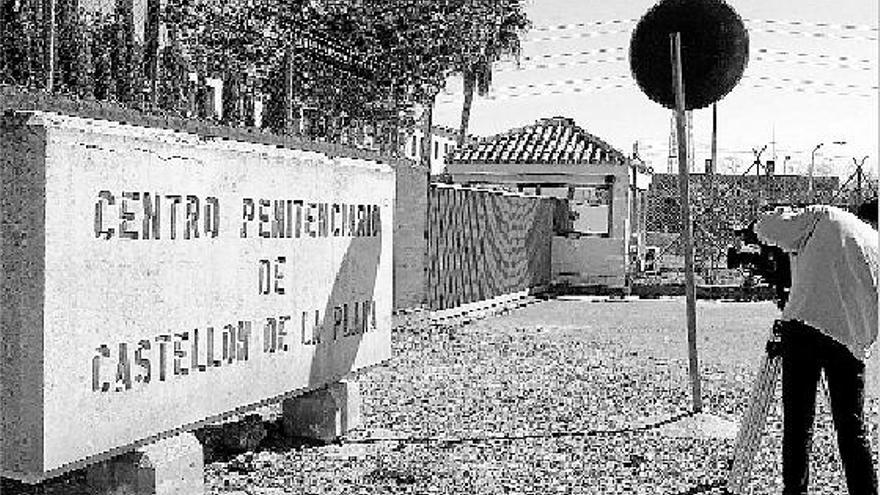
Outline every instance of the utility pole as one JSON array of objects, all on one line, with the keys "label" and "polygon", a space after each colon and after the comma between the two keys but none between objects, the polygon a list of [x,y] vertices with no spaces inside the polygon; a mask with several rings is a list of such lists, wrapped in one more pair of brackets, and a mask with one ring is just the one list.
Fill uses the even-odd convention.
[{"label": "utility pole", "polygon": [[[808,185],[808,198],[811,203],[815,200],[815,194],[814,189],[813,180],[815,161],[815,155],[818,150],[824,145],[824,142],[820,142],[820,143],[816,145],[812,151],[811,156],[811,161],[809,170]],[[842,145],[846,144],[846,141],[833,141],[832,144]]]},{"label": "utility pole", "polygon": [[856,159],[857,158],[853,157],[853,161],[856,166],[856,173],[857,185],[856,189],[857,193],[857,203],[861,204],[863,197],[862,192],[863,170],[863,165],[866,160],[869,156],[864,156],[859,163]]},{"label": "utility pole", "polygon": [[753,162],[750,166],[742,175],[744,178],[751,171],[752,167],[756,167],[756,177],[760,177],[762,164],[761,161],[761,156],[768,146],[764,145],[760,150],[752,147],[752,151],[755,156],[755,158]]},{"label": "utility pole", "polygon": [[707,175],[714,175],[717,170],[717,103],[713,103],[712,108],[712,125],[711,148],[711,169],[706,171]]},{"label": "utility pole", "polygon": [[811,159],[809,171],[808,176],[808,199],[811,204],[814,200],[815,196],[813,189],[813,178],[815,162],[815,153],[825,144],[821,142],[815,146],[811,153]]},{"label": "utility pole", "polygon": [[[756,178],[753,195],[753,204],[754,212],[757,213],[760,207],[761,197],[761,168],[762,170],[761,156],[768,146],[764,145],[760,150],[754,148],[752,149],[755,159],[752,165],[756,170]],[[751,171],[751,165],[749,169]]]},{"label": "utility pole", "polygon": [[771,129],[771,147],[772,145],[771,151],[772,159],[775,163],[777,156],[775,147],[776,143],[775,138],[775,125],[774,123]]}]

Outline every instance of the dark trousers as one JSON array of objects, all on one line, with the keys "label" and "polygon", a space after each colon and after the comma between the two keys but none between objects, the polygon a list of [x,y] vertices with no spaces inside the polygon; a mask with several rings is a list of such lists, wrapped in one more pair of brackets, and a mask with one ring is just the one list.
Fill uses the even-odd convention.
[{"label": "dark trousers", "polygon": [[821,370],[825,372],[834,423],[837,431],[838,445],[850,495],[877,494],[877,479],[872,461],[867,427],[864,415],[864,382],[865,366],[843,345],[824,335],[814,328],[798,322],[787,322],[782,335],[783,363],[783,403],[784,419],[783,442],[783,478],[785,495],[807,495],[809,479],[809,455],[811,448],[817,389]]}]

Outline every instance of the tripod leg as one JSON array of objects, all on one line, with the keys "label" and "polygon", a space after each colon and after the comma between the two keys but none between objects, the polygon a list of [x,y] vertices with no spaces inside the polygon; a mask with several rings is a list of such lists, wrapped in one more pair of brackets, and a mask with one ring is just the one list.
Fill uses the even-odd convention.
[{"label": "tripod leg", "polygon": [[727,490],[730,494],[741,495],[746,494],[752,467],[752,463],[759,448],[768,412],[773,399],[776,386],[779,379],[781,368],[781,356],[775,353],[767,352],[763,358],[756,378],[753,384],[748,407],[742,419],[734,450],[734,459],[728,479]]}]

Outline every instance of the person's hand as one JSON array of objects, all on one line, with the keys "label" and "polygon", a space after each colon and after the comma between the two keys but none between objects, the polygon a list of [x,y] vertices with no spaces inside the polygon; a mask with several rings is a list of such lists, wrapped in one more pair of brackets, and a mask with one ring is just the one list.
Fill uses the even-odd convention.
[{"label": "person's hand", "polygon": [[753,220],[746,229],[744,229],[742,237],[743,243],[753,245],[759,244],[759,240],[757,235],[755,231],[755,228],[757,221]]}]

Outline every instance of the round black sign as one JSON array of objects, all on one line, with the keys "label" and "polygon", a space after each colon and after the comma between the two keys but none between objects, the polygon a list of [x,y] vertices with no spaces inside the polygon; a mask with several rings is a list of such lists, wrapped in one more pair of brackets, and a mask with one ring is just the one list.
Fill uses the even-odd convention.
[{"label": "round black sign", "polygon": [[630,61],[632,74],[643,92],[652,100],[668,108],[675,108],[675,100],[672,86],[672,74],[670,44],[670,34],[679,32],[681,37],[681,55],[686,109],[690,110],[705,107],[719,100],[732,90],[739,81],[748,62],[748,34],[740,17],[731,7],[721,0],[664,0],[650,9],[640,20],[633,33],[630,46]]}]

